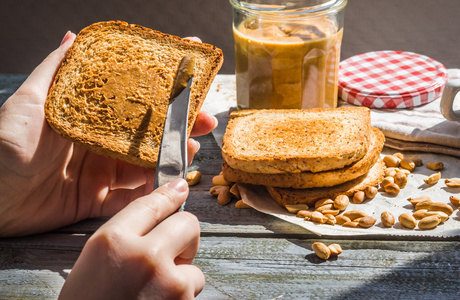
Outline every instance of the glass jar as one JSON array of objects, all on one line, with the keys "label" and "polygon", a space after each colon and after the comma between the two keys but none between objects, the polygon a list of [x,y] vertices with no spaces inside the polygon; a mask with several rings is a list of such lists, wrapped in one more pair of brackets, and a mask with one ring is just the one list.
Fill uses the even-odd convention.
[{"label": "glass jar", "polygon": [[235,50],[237,101],[238,108],[262,109],[266,108],[285,109],[297,108],[305,109],[319,107],[337,107],[338,72],[343,28],[344,9],[348,0],[230,0],[233,10],[233,27]]}]

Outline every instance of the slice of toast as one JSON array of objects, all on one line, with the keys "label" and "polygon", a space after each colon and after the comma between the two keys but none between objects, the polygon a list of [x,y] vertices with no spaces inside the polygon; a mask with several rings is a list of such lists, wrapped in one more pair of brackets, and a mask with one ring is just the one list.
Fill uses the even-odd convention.
[{"label": "slice of toast", "polygon": [[195,57],[195,68],[190,101],[188,125],[188,136],[212,82],[223,62],[223,56],[221,50],[211,45],[196,42],[165,34],[140,26],[118,21],[96,23],[82,30],[77,36],[74,43],[67,53],[57,73],[49,92],[45,107],[45,114],[49,125],[65,138],[99,154],[153,169],[156,165],[163,126],[174,80],[181,59],[187,54]]},{"label": "slice of toast", "polygon": [[330,109],[321,108],[306,110],[249,110],[234,112],[230,115],[229,122],[223,138],[222,154],[225,161],[231,168],[252,173],[276,173],[319,172],[340,169],[362,159],[368,150],[370,142],[370,112],[368,108],[362,107],[349,107]]},{"label": "slice of toast", "polygon": [[357,192],[363,190],[368,186],[376,186],[382,182],[384,175],[385,166],[383,160],[379,159],[369,171],[369,172],[355,179],[336,186],[319,188],[302,189],[267,187],[266,188],[270,195],[276,200],[278,204],[284,207],[291,204],[306,204],[309,206],[313,206],[317,200],[325,198],[331,198],[333,199],[339,195],[346,195],[350,197],[354,195]]},{"label": "slice of toast", "polygon": [[262,185],[275,187],[294,188],[301,189],[319,187],[335,186],[354,179],[363,175],[369,171],[379,158],[383,147],[385,138],[382,132],[376,128],[372,128],[371,135],[371,144],[369,149],[365,156],[360,160],[352,164],[341,169],[321,172],[278,173],[274,174],[252,173],[247,172],[231,168],[228,164],[223,163],[223,174],[225,179],[230,182],[239,182],[257,185]]}]

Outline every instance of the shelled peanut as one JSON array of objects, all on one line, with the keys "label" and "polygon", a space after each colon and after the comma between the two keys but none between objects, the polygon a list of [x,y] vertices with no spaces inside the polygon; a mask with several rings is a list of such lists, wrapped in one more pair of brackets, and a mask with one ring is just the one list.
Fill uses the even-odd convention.
[{"label": "shelled peanut", "polygon": [[199,183],[202,177],[201,172],[194,170],[196,171],[191,171],[186,174],[186,180],[189,186],[193,186]]},{"label": "shelled peanut", "polygon": [[388,211],[383,211],[381,215],[381,222],[384,227],[392,227],[395,223],[395,219],[392,213]]},{"label": "shelled peanut", "polygon": [[224,177],[221,172],[221,174],[214,176],[212,179],[213,186],[211,187],[210,192],[213,195],[217,197],[218,204],[224,206],[231,202],[233,198],[237,200],[235,204],[235,208],[250,208],[250,206],[246,204],[241,200],[241,196],[236,183],[226,181]]},{"label": "shelled peanut", "polygon": [[[374,217],[366,215],[363,211],[358,211],[364,215],[355,216],[356,210],[349,212],[345,211],[350,201],[355,204],[363,203],[367,198],[372,199],[378,192],[377,187],[369,187],[362,191],[359,191],[349,197],[341,195],[333,199],[322,199],[317,201],[314,208],[307,208],[297,211],[297,216],[306,220],[321,224],[339,225],[347,227],[364,228],[372,227],[377,221]],[[401,214],[398,219],[401,225],[407,228],[432,229],[446,221],[453,212],[452,206],[460,206],[460,198],[453,195],[449,198],[452,205],[439,202],[434,202],[427,196],[407,199],[414,205],[414,213]],[[385,177],[380,185],[383,191],[394,196],[398,195],[401,189],[405,188],[408,182],[408,177],[416,168],[424,165],[423,161],[419,158],[414,156],[406,157],[401,153],[395,153],[392,155],[388,155],[383,158],[386,165]],[[444,167],[443,162],[428,162],[426,168],[433,170],[438,171],[425,179],[427,184],[435,184],[440,180],[441,176],[440,172]],[[381,224],[385,227],[392,227],[396,221],[395,217],[390,211],[386,211],[381,214],[380,218]],[[445,179],[445,183],[447,187],[460,187],[460,178]]]},{"label": "shelled peanut", "polygon": [[321,242],[316,242],[312,244],[312,248],[316,255],[320,258],[324,260],[330,259],[331,255],[337,256],[341,254],[342,253],[342,249],[340,245],[335,243],[328,246],[325,244]]},{"label": "shelled peanut", "polygon": [[413,206],[414,211],[412,215],[408,213],[400,215],[399,220],[402,226],[413,230],[417,225],[420,230],[435,229],[438,225],[443,223],[448,220],[449,216],[453,214],[454,208],[450,205],[443,202],[438,202],[432,201],[429,196],[422,196],[414,198],[408,198],[408,200]]},{"label": "shelled peanut", "polygon": [[[375,218],[360,210],[353,210],[345,211],[349,204],[350,200],[348,196],[344,195],[340,195],[333,199],[326,198],[316,201],[314,208],[309,209],[305,204],[304,209],[301,209],[296,212],[297,217],[302,218],[306,221],[310,221],[319,224],[325,224],[336,225],[336,224],[347,227],[366,228],[372,227],[376,222]],[[286,209],[294,214],[294,208],[300,208],[300,205],[292,206],[287,205]],[[370,196],[372,196],[374,192],[372,190]]]},{"label": "shelled peanut", "polygon": [[398,195],[403,188],[407,185],[408,181],[408,175],[412,172],[418,167],[423,165],[423,161],[417,157],[406,157],[401,153],[395,153],[392,155],[386,155],[383,159],[386,166],[385,175],[383,180],[380,185],[383,190],[387,193],[394,196]]},{"label": "shelled peanut", "polygon": [[376,195],[378,192],[378,191],[377,187],[373,186],[367,186],[364,190],[358,191],[352,196],[352,201],[354,204],[358,204],[362,203],[367,199],[373,199]]},{"label": "shelled peanut", "polygon": [[460,178],[449,178],[445,179],[445,185],[448,187],[460,187]]}]

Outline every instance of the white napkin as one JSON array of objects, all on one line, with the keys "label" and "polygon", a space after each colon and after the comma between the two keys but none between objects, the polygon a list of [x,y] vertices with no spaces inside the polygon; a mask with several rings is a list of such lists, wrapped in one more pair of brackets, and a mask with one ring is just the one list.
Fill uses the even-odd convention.
[{"label": "white napkin", "polygon": [[[460,122],[454,122],[446,120],[442,115],[440,111],[440,98],[437,99],[425,105],[406,109],[371,109],[371,119],[372,125],[382,130],[386,138],[385,146],[400,150],[417,151],[446,154],[460,157]],[[448,79],[456,79],[460,78],[460,69],[448,69]],[[460,109],[460,95],[457,95],[454,104],[454,110]],[[342,101],[339,106],[350,106],[352,105]]]}]

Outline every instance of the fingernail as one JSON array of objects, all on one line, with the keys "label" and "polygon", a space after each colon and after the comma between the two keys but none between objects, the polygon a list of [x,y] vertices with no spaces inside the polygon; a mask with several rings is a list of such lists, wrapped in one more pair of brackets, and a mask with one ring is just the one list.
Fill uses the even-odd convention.
[{"label": "fingernail", "polygon": [[60,46],[64,44],[70,37],[71,35],[71,31],[67,31],[67,32],[63,38],[60,44]]},{"label": "fingernail", "polygon": [[201,146],[199,142],[193,139],[191,139],[195,145],[195,149],[196,149],[195,153],[197,153],[199,150]]},{"label": "fingernail", "polygon": [[188,186],[187,182],[183,179],[180,178],[168,183],[167,186],[167,187],[175,190],[178,192],[183,193],[181,192],[186,192],[188,188]]},{"label": "fingernail", "polygon": [[213,115],[214,121],[214,128],[212,129],[215,129],[218,125],[218,119],[214,116]]}]

